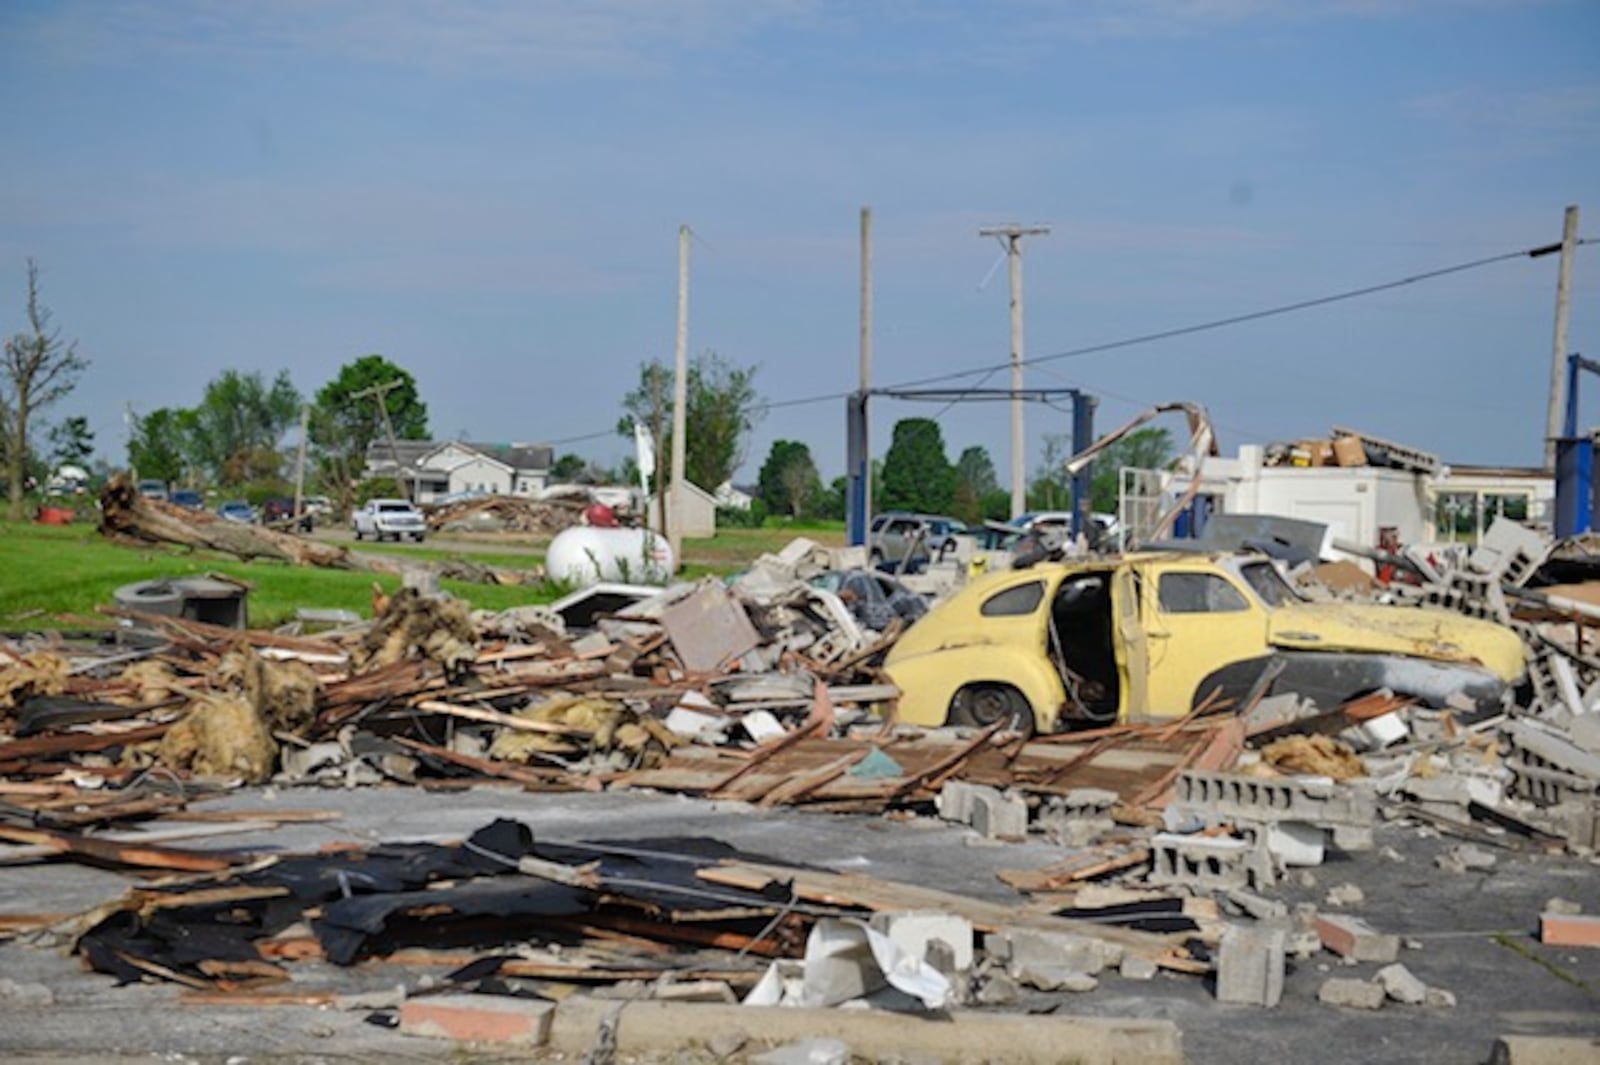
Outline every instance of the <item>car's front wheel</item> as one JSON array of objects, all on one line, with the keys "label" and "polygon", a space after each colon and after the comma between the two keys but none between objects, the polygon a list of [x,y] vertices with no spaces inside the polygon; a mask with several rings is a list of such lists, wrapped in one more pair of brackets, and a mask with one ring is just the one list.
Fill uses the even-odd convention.
[{"label": "car's front wheel", "polygon": [[359,526],[353,527],[354,537],[358,542],[364,539],[364,534]]},{"label": "car's front wheel", "polygon": [[965,686],[953,696],[948,715],[949,723],[957,726],[986,727],[1004,721],[1004,728],[1030,736],[1035,732],[1035,719],[1027,699],[1015,688],[1005,684],[984,683]]}]

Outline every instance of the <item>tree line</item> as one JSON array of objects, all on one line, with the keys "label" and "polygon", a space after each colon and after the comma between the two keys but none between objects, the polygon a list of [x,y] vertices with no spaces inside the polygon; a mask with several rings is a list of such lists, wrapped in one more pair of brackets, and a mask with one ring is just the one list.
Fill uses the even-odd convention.
[{"label": "tree line", "polygon": [[[377,353],[348,362],[308,399],[283,370],[269,380],[263,373],[226,370],[206,384],[194,407],[162,407],[131,419],[127,462],[141,476],[175,485],[286,493],[293,457],[284,444],[304,417],[308,484],[318,485],[342,508],[351,505],[366,474],[369,448],[377,440],[429,440],[428,411],[411,373]],[[5,340],[0,385],[0,453],[13,521],[21,517],[25,487],[52,463],[84,464],[94,452],[93,436],[84,417],[70,416],[47,429],[48,454],[31,447],[41,413],[67,396],[90,365],[73,342],[64,341],[40,295],[38,264],[28,260],[26,328]],[[950,462],[939,422],[926,417],[897,420],[886,455],[873,462],[874,511],[904,510],[951,515],[969,523],[1009,517],[1009,493],[1000,487],[994,462],[984,446],[968,446]],[[756,372],[709,350],[690,361],[686,385],[685,476],[707,492],[729,483],[748,456],[749,440],[767,405],[756,387]],[[752,508],[756,521],[769,514],[791,519],[843,519],[847,478],[824,484],[808,445],[800,440],[775,440],[759,470]],[[630,439],[642,434],[656,457],[655,488],[665,476],[672,444],[673,372],[658,360],[640,366],[638,382],[621,397],[617,432]],[[1114,510],[1121,466],[1160,467],[1170,461],[1174,449],[1166,429],[1144,429],[1123,440],[1096,463],[1093,510]],[[1071,503],[1064,463],[1074,450],[1067,434],[1049,434],[1027,492],[1031,510],[1066,509]],[[565,452],[550,469],[551,482],[637,483],[639,470],[631,455],[613,470]]]}]

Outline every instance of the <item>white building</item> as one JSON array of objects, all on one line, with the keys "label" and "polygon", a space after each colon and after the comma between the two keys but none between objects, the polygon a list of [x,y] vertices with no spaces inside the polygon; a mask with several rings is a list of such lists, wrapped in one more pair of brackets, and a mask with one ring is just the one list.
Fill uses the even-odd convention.
[{"label": "white building", "polygon": [[392,476],[404,485],[414,486],[414,500],[419,503],[430,503],[461,495],[499,495],[537,498],[547,485],[554,449],[545,445],[472,443],[468,442],[397,441],[393,451],[387,441],[377,441],[368,446],[366,477]]},{"label": "white building", "polygon": [[[1235,458],[1209,458],[1202,469],[1199,492],[1214,512],[1276,515],[1323,523],[1332,537],[1372,549],[1390,540],[1406,545],[1458,540],[1475,545],[1499,513],[1528,523],[1548,527],[1553,517],[1554,483],[1549,475],[1537,470],[1439,466],[1433,472],[1377,466],[1267,466],[1262,446],[1242,446]],[[1142,476],[1124,477],[1123,517],[1131,538],[1139,539],[1141,527],[1185,491],[1192,480],[1183,474],[1128,471]],[[1159,487],[1160,499],[1130,497],[1126,484],[1142,482]]]}]

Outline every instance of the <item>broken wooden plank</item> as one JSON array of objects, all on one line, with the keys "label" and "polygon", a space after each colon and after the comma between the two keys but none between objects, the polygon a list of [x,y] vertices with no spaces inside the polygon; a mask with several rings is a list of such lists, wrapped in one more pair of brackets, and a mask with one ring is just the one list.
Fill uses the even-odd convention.
[{"label": "broken wooden plank", "polygon": [[220,855],[170,848],[151,843],[122,842],[53,830],[0,825],[0,839],[46,847],[60,854],[118,865],[182,871],[209,872],[225,870],[246,860]]}]

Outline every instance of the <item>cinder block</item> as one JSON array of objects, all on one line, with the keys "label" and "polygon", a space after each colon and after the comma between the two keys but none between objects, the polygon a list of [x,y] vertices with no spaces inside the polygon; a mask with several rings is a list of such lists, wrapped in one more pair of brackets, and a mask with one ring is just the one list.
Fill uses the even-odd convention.
[{"label": "cinder block", "polygon": [[1392,963],[1397,959],[1399,951],[1399,936],[1379,933],[1358,916],[1318,913],[1314,926],[1325,948],[1341,956],[1362,962]]},{"label": "cinder block", "polygon": [[1325,981],[1318,992],[1319,1002],[1344,1008],[1374,1010],[1382,1007],[1387,997],[1387,993],[1381,984],[1353,978],[1336,978]]},{"label": "cinder block", "polygon": [[937,798],[937,811],[940,818],[948,821],[971,824],[976,796],[984,791],[999,795],[995,788],[953,780],[945,783],[941,788]]},{"label": "cinder block", "polygon": [[1093,937],[1065,933],[1019,930],[1006,932],[1010,947],[1006,955],[1013,969],[1022,966],[1048,966],[1079,973],[1093,975],[1121,962],[1124,953],[1120,946]]},{"label": "cinder block", "polygon": [[1540,916],[1540,941],[1550,945],[1568,947],[1600,947],[1600,916],[1570,915],[1546,912]]},{"label": "cinder block", "polygon": [[400,1008],[400,1030],[406,1034],[444,1038],[473,1042],[513,1044],[523,1046],[541,1046],[548,1040],[555,1007],[551,1002],[505,996],[463,993],[408,999]]},{"label": "cinder block", "polygon": [[910,956],[919,960],[926,960],[930,944],[943,943],[950,949],[954,972],[968,971],[974,964],[974,931],[970,922],[961,917],[939,911],[883,912],[874,914],[870,920],[871,927],[881,932]]},{"label": "cinder block", "polygon": [[1285,963],[1285,935],[1283,930],[1233,925],[1223,935],[1219,954],[1216,981],[1216,997],[1221,1002],[1272,1007],[1277,1005],[1282,995]]},{"label": "cinder block", "polygon": [[1270,857],[1264,850],[1240,839],[1168,833],[1159,833],[1151,838],[1152,869],[1147,880],[1153,884],[1177,884],[1195,887],[1232,889],[1271,884],[1273,880]]},{"label": "cinder block", "polygon": [[1009,793],[1002,794],[991,788],[972,796],[971,826],[988,839],[1021,839],[1026,836],[1028,825],[1028,805],[1020,795]]},{"label": "cinder block", "polygon": [[1508,764],[1513,772],[1513,793],[1540,805],[1555,805],[1571,801],[1585,802],[1600,793],[1600,758],[1563,738],[1529,721],[1511,721],[1503,727],[1510,746]]},{"label": "cinder block", "polygon": [[1175,805],[1226,820],[1240,819],[1258,823],[1299,821],[1324,827],[1339,825],[1369,826],[1374,822],[1376,805],[1372,794],[1326,780],[1269,779],[1236,774],[1190,771],[1181,773],[1175,785]]},{"label": "cinder block", "polygon": [[1325,851],[1325,830],[1317,826],[1295,821],[1285,821],[1267,826],[1266,844],[1274,858],[1283,866],[1309,867],[1322,865]]}]

